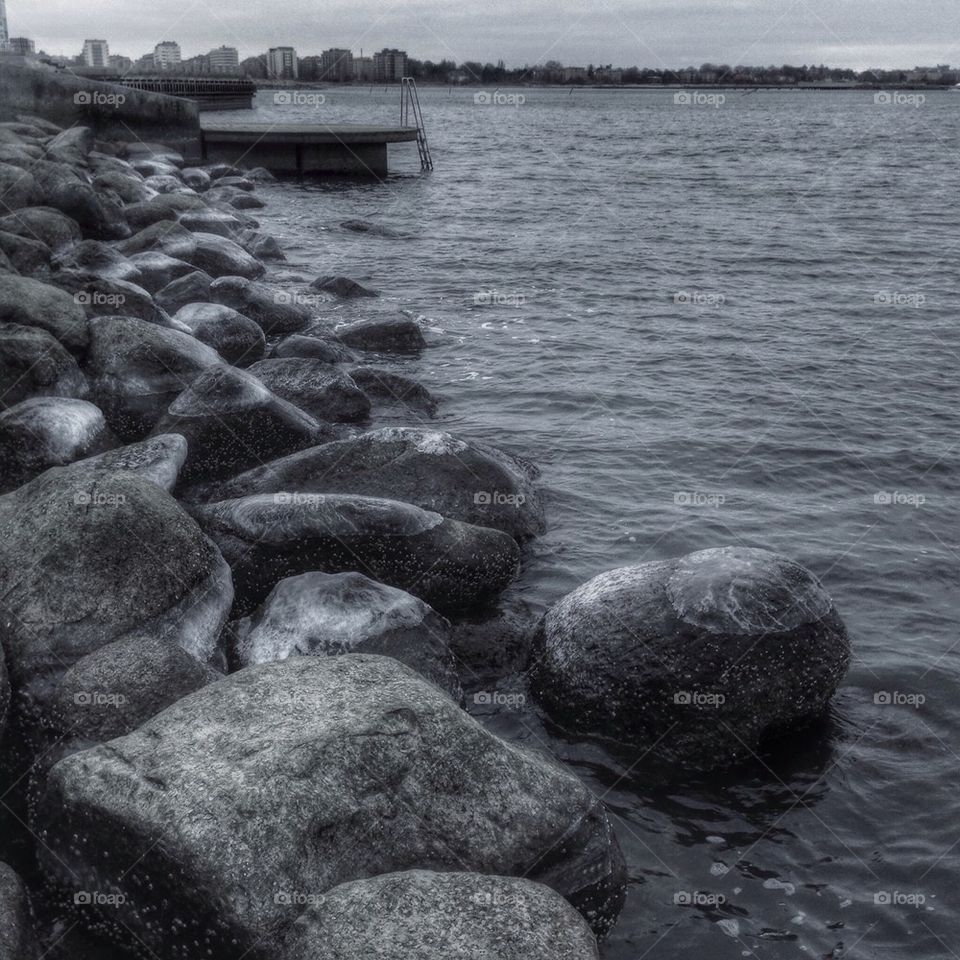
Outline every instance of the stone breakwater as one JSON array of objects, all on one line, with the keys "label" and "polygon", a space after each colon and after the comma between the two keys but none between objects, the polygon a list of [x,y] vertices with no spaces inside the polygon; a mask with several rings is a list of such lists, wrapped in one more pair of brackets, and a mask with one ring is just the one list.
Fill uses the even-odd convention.
[{"label": "stone breakwater", "polygon": [[377,294],[344,277],[291,278],[282,251],[253,218],[268,171],[193,166],[164,144],[98,142],[91,131],[27,116],[0,126],[0,684],[1,786],[25,832],[15,871],[0,863],[0,957],[80,956],[92,949],[152,957],[287,960],[314,958],[595,958],[623,903],[626,867],[604,805],[564,766],[495,737],[463,710],[462,680],[476,671],[523,672],[544,712],[571,731],[700,769],[737,763],[768,738],[823,713],[850,660],[846,630],[822,585],[802,567],[764,551],[725,548],[601,574],[531,624],[497,603],[545,520],[536,467],[491,445],[435,429],[436,397],[400,372],[397,358],[430,350],[417,320],[372,309],[349,324],[337,322],[335,304],[376,304]]}]

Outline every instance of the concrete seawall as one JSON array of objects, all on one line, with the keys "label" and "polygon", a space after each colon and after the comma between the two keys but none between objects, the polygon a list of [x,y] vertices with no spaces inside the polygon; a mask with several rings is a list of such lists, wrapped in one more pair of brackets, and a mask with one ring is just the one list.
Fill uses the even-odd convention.
[{"label": "concrete seawall", "polygon": [[90,127],[100,139],[109,140],[162,142],[175,147],[187,157],[199,156],[199,110],[197,104],[187,100],[91,80],[53,69],[19,57],[1,57],[0,62],[0,119],[12,120],[19,114],[38,114],[64,126],[81,125]]}]

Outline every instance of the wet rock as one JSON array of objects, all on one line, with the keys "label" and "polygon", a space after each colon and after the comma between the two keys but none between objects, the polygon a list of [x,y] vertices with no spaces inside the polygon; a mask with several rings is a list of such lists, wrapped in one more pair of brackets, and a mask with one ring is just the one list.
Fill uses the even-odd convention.
[{"label": "wet rock", "polygon": [[58,210],[77,224],[85,237],[102,240],[118,240],[127,238],[132,234],[122,208],[119,203],[97,193],[92,187],[85,183],[66,181],[54,189],[46,191],[46,205]]},{"label": "wet rock", "polygon": [[350,375],[367,396],[376,400],[381,405],[394,408],[406,415],[417,414],[430,418],[436,415],[437,401],[423,385],[414,380],[379,367],[364,366],[351,369]]},{"label": "wet rock", "polygon": [[402,664],[389,658],[352,655],[337,657],[298,657],[241,671],[185,697],[130,735],[62,760],[51,771],[38,818],[42,866],[59,886],[122,891],[124,900],[104,908],[104,917],[117,921],[157,956],[282,957],[282,938],[303,909],[288,892],[324,893],[346,882],[413,868],[472,870],[488,874],[524,876],[552,887],[603,926],[618,912],[625,870],[604,809],[577,778],[548,760],[503,742],[461,711],[450,698]]},{"label": "wet rock", "polygon": [[346,374],[332,371],[329,365],[321,361],[306,359],[272,359],[258,361],[249,370],[275,394],[300,408],[318,420],[348,423],[365,419],[370,413],[370,400]]},{"label": "wet rock", "polygon": [[163,144],[152,142],[133,141],[125,145],[125,153],[128,161],[132,163],[145,159],[150,159],[179,169],[184,167],[185,163],[183,155],[179,152]]},{"label": "wet rock", "polygon": [[134,170],[145,178],[168,177],[180,180],[180,174],[177,167],[161,160],[150,157],[143,158],[133,158],[130,162]]},{"label": "wet rock", "polygon": [[183,192],[189,195],[196,192],[185,186],[183,182],[179,177],[166,174],[147,176],[143,183],[155,194],[165,194]]},{"label": "wet rock", "polygon": [[18,272],[4,252],[0,249],[0,271],[10,273],[18,273]]},{"label": "wet rock", "polygon": [[182,177],[185,184],[198,192],[203,192],[209,189],[212,181],[208,173],[201,168],[193,167],[183,168],[181,172]]},{"label": "wet rock", "polygon": [[175,315],[176,321],[186,326],[197,339],[216,350],[226,362],[239,367],[247,367],[263,359],[266,348],[265,336],[259,325],[231,308],[220,304],[195,302],[184,305]]},{"label": "wet rock", "polygon": [[380,960],[477,960],[484,957],[499,960],[599,960],[596,938],[583,918],[555,890],[527,880],[477,874],[417,870],[378,876],[343,884],[314,899],[292,927],[286,941],[285,960],[367,960],[375,955]]},{"label": "wet rock", "polygon": [[161,221],[145,226],[128,239],[117,244],[117,249],[127,257],[139,253],[157,250],[179,259],[182,253],[193,252],[193,235],[176,221]]},{"label": "wet rock", "polygon": [[156,293],[174,281],[195,272],[195,266],[170,256],[160,251],[150,251],[131,255],[130,261],[140,273],[140,283],[149,293]]},{"label": "wet rock", "polygon": [[356,359],[356,355],[348,348],[333,339],[323,339],[319,337],[295,334],[285,338],[276,345],[271,355],[275,358],[297,358],[317,360],[329,364],[348,362]]},{"label": "wet rock", "polygon": [[59,133],[46,144],[46,155],[55,161],[74,165],[85,166],[89,155],[95,146],[95,138],[93,132],[90,128],[82,126],[74,126]]},{"label": "wet rock", "polygon": [[492,615],[485,614],[480,617],[461,620],[454,627],[451,637],[451,647],[458,661],[466,667],[472,680],[485,680],[499,678],[522,670],[529,659],[531,640],[540,619],[524,601],[514,599],[502,606]]},{"label": "wet rock", "polygon": [[256,233],[242,241],[244,248],[253,256],[261,260],[284,261],[286,257],[279,243],[273,236]]},{"label": "wet rock", "polygon": [[85,240],[75,246],[65,248],[53,258],[53,265],[59,270],[71,270],[95,277],[122,281],[139,285],[141,281],[141,273],[136,264],[105,243],[95,240]]},{"label": "wet rock", "polygon": [[224,237],[205,233],[193,233],[195,245],[192,255],[181,258],[213,277],[229,279],[241,278],[252,280],[263,275],[265,271],[264,265],[249,254],[237,243]]},{"label": "wet rock", "polygon": [[343,343],[352,348],[373,351],[395,353],[416,353],[423,349],[426,345],[420,326],[413,319],[403,316],[362,320],[336,328],[335,336]]},{"label": "wet rock", "polygon": [[232,239],[242,231],[243,223],[236,217],[218,210],[207,208],[207,209],[185,212],[179,218],[179,223],[187,229],[194,232],[215,235]]},{"label": "wet rock", "polygon": [[198,302],[208,302],[212,278],[202,271],[194,270],[192,273],[173,281],[155,295],[156,303],[166,311],[174,315],[187,304]]},{"label": "wet rock", "polygon": [[310,285],[315,290],[327,292],[344,299],[365,298],[371,298],[379,296],[376,291],[366,288],[349,278],[342,276],[324,276],[313,281]]},{"label": "wet rock", "polygon": [[39,956],[34,930],[34,921],[27,889],[20,878],[11,867],[4,863],[0,863],[0,959],[5,960],[36,960]]},{"label": "wet rock", "polygon": [[217,643],[233,599],[230,575],[218,551],[172,497],[145,478],[128,473],[106,475],[75,467],[54,468],[0,500],[0,527],[6,533],[0,541],[0,618],[13,684],[27,705],[42,712],[64,673],[81,658],[109,643],[126,637],[161,638],[178,644],[205,663],[217,654]]},{"label": "wet rock", "polygon": [[354,219],[342,222],[340,226],[344,229],[350,232],[377,236],[394,239],[403,237],[403,234],[395,229],[387,226],[363,220]]},{"label": "wet rock", "polygon": [[358,571],[373,579],[415,594],[444,615],[472,610],[493,600],[513,579],[520,559],[516,541],[499,531],[461,523],[401,502],[343,494],[307,494],[283,492],[245,497],[192,508],[195,516],[223,551],[235,574],[239,612],[244,614],[262,601],[281,579],[310,571],[335,572]]},{"label": "wet rock", "polygon": [[263,284],[250,281],[238,276],[226,276],[214,281],[210,288],[210,296],[213,301],[229,306],[258,323],[267,335],[299,332],[310,322],[310,311],[288,293],[275,290]]},{"label": "wet rock", "polygon": [[386,428],[315,447],[257,467],[217,486],[207,495],[219,499],[297,491],[301,493],[345,493],[401,500],[464,523],[501,530],[520,540],[535,535],[544,530],[544,513],[537,490],[521,464],[495,448],[473,441],[469,443],[450,434],[420,428]]},{"label": "wet rock", "polygon": [[233,625],[235,663],[240,667],[277,661],[293,656],[337,656],[353,652],[391,656],[427,678],[459,701],[463,696],[449,644],[450,624],[422,601],[408,593],[374,581],[358,573],[329,574],[314,572],[282,580],[271,592],[264,604],[252,615]]},{"label": "wet rock", "polygon": [[145,202],[153,197],[153,192],[140,178],[116,171],[109,171],[96,176],[93,181],[93,187],[101,193],[110,192],[125,204],[132,204]]},{"label": "wet rock", "polygon": [[43,243],[52,251],[56,252],[66,246],[71,246],[82,240],[82,233],[77,223],[57,209],[41,206],[23,208],[14,213],[0,218],[0,230]]},{"label": "wet rock", "polygon": [[0,325],[0,410],[35,396],[71,397],[82,399],[90,395],[89,384],[73,357],[58,341],[41,328],[5,323]]},{"label": "wet rock", "polygon": [[[10,700],[11,699],[9,678],[4,657],[0,657],[0,743],[2,743],[6,728],[9,714]],[[0,905],[0,919],[2,919],[2,913],[3,907]],[[0,944],[2,944],[2,939],[0,939]],[[1,952],[0,956],[4,956]]]},{"label": "wet rock", "polygon": [[181,214],[191,211],[205,208],[205,202],[198,196],[180,193],[158,195],[146,201],[127,205],[124,211],[127,222],[135,232],[165,221],[176,222]]},{"label": "wet rock", "polygon": [[250,181],[257,182],[275,182],[277,179],[273,173],[267,169],[262,167],[257,167],[245,172],[243,175]]},{"label": "wet rock", "polygon": [[187,454],[187,443],[184,437],[174,434],[164,434],[136,443],[117,448],[72,464],[72,472],[83,471],[101,477],[125,473],[131,473],[155,484],[168,493],[173,491]]},{"label": "wet rock", "polygon": [[42,202],[42,191],[31,173],[18,167],[0,161],[0,215],[5,215],[25,207],[36,206]]},{"label": "wet rock", "polygon": [[125,316],[132,317],[166,328],[177,327],[167,313],[157,306],[150,294],[140,286],[122,281],[91,277],[69,271],[62,271],[51,278],[52,282],[73,293],[75,299],[84,309],[89,318],[104,316]]},{"label": "wet rock", "polygon": [[235,166],[224,163],[215,163],[204,168],[210,176],[212,180],[219,180],[227,177],[244,176],[245,172],[241,169]]},{"label": "wet rock", "polygon": [[561,600],[546,614],[535,640],[531,670],[532,690],[556,720],[575,732],[599,736],[702,769],[723,766],[751,756],[765,737],[793,728],[822,712],[846,671],[851,652],[845,628],[822,584],[799,564],[764,550],[730,547],[700,551],[675,560],[651,562],[604,573]]},{"label": "wet rock", "polygon": [[208,367],[220,365],[222,361],[216,352],[189,335],[130,317],[102,317],[91,320],[91,340],[85,368],[92,382],[93,394],[114,432],[127,442],[144,438],[166,412],[172,402]]},{"label": "wet rock", "polygon": [[89,338],[88,322],[83,308],[67,293],[55,287],[30,278],[0,273],[0,323],[11,323],[39,328],[47,331],[71,353],[80,354],[86,349]]},{"label": "wet rock", "polygon": [[220,674],[177,645],[163,638],[134,636],[110,643],[83,657],[67,671],[57,685],[51,704],[51,715],[60,730],[79,740],[103,743],[131,732],[172,704],[218,678]]},{"label": "wet rock", "polygon": [[116,440],[108,428],[102,412],[95,405],[83,400],[59,397],[35,397],[21,402],[0,412],[0,494],[15,489],[51,467],[65,465],[116,446]]},{"label": "wet rock", "polygon": [[263,200],[251,194],[242,192],[230,192],[229,194],[217,197],[216,199],[221,200],[231,207],[238,210],[263,209],[268,205]]},{"label": "wet rock", "polygon": [[0,230],[0,249],[7,257],[18,272],[25,276],[46,270],[51,261],[52,253],[49,247],[41,241]]},{"label": "wet rock", "polygon": [[217,179],[217,188],[231,188],[246,192],[253,192],[256,188],[255,182],[242,175],[226,176]]},{"label": "wet rock", "polygon": [[168,412],[157,423],[154,433],[179,433],[188,440],[189,454],[180,478],[186,483],[224,477],[317,442],[322,435],[319,424],[304,412],[273,394],[254,376],[235,368],[218,365],[206,370],[170,404]]}]

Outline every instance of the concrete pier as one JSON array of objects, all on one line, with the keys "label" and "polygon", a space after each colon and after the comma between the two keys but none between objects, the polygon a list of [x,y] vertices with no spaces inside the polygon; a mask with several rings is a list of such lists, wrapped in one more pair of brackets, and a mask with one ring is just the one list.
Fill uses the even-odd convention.
[{"label": "concrete pier", "polygon": [[205,160],[238,163],[248,166],[263,166],[275,172],[306,174],[335,174],[384,178],[388,173],[388,143],[416,142],[418,134],[416,127],[339,124],[277,124],[216,121],[201,117],[201,150]]}]

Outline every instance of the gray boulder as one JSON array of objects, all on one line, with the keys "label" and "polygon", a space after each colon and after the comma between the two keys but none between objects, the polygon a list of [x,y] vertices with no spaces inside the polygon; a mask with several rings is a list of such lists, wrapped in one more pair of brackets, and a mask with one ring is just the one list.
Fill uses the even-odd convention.
[{"label": "gray boulder", "polygon": [[18,167],[0,161],[0,215],[6,215],[25,207],[36,206],[42,202],[42,190],[31,173]]},{"label": "gray boulder", "polygon": [[219,637],[234,598],[230,574],[218,550],[170,495],[145,478],[131,473],[105,474],[87,469],[54,468],[0,500],[0,527],[6,533],[0,541],[0,625],[14,686],[28,706],[42,713],[63,674],[80,659],[110,642],[127,637],[160,638],[178,644],[205,663],[217,657]]},{"label": "gray boulder", "polygon": [[123,281],[136,284],[141,283],[140,270],[133,262],[105,243],[95,240],[84,240],[76,246],[62,249],[53,259],[53,265],[58,270],[70,270],[100,278]]},{"label": "gray boulder", "polygon": [[35,936],[33,916],[28,892],[21,879],[11,867],[4,863],[0,863],[0,960],[37,960],[39,953]]},{"label": "gray boulder", "polygon": [[350,372],[351,377],[364,392],[381,407],[393,409],[405,417],[416,415],[431,418],[437,413],[437,401],[423,385],[414,380],[379,367],[365,366],[353,368]]},{"label": "gray boulder", "polygon": [[147,200],[127,205],[124,209],[125,219],[133,231],[140,232],[149,227],[163,223],[179,226],[176,222],[182,214],[193,210],[204,209],[206,205],[202,198],[196,195],[180,193],[167,193],[154,196]]},{"label": "gray boulder", "polygon": [[308,897],[306,910],[290,929],[283,960],[366,960],[375,956],[379,960],[599,960],[596,938],[585,921],[555,890],[530,880],[478,874],[414,870],[347,882],[320,896]]},{"label": "gray boulder", "polygon": [[143,438],[161,418],[175,398],[187,388],[201,372],[222,362],[217,352],[187,334],[129,317],[99,317],[90,322],[91,338],[85,368],[92,382],[93,394],[114,432],[127,442]]},{"label": "gray boulder", "polygon": [[463,696],[449,644],[451,625],[418,597],[352,572],[333,574],[312,572],[280,581],[257,612],[233,624],[234,658],[239,667],[273,662],[293,656],[337,656],[353,652],[391,656],[426,677],[459,701]]},{"label": "gray boulder", "polygon": [[321,361],[328,364],[333,364],[352,361],[356,359],[356,355],[348,348],[332,339],[324,339],[319,337],[295,334],[285,338],[275,346],[271,356],[280,359],[299,358]]},{"label": "gray boulder", "polygon": [[226,362],[239,367],[247,367],[263,359],[266,349],[265,335],[258,324],[229,307],[219,304],[192,302],[181,307],[174,319],[188,328],[197,339],[216,350]]},{"label": "gray boulder", "polygon": [[194,266],[190,264],[159,251],[154,250],[134,254],[130,257],[130,261],[140,273],[139,284],[151,293],[156,293],[173,282],[195,272]]},{"label": "gray boulder", "polygon": [[279,580],[311,571],[336,572],[355,571],[413,594],[447,616],[489,604],[511,582],[520,561],[516,541],[497,530],[467,525],[398,501],[337,494],[282,493],[258,495],[194,507],[192,513],[221,549],[234,572],[239,613],[244,614],[263,601]]},{"label": "gray boulder", "polygon": [[420,326],[411,318],[404,316],[368,319],[342,325],[335,330],[335,336],[343,343],[352,348],[387,353],[416,353],[422,350],[426,345]]},{"label": "gray boulder", "polygon": [[181,476],[183,482],[221,478],[313,444],[322,436],[319,424],[303,411],[273,394],[255,377],[239,369],[218,364],[204,371],[171,403],[167,412],[156,425],[154,433],[179,433],[187,439],[189,451]]},{"label": "gray boulder", "polygon": [[245,235],[243,242],[243,246],[251,255],[263,261],[286,261],[286,256],[280,244],[274,237],[257,232]]},{"label": "gray boulder", "polygon": [[164,144],[153,142],[134,141],[125,144],[125,152],[128,162],[132,163],[146,159],[151,160],[171,166],[177,169],[183,168],[185,163],[182,153]]},{"label": "gray boulder", "polygon": [[311,315],[309,310],[288,293],[275,290],[261,283],[252,282],[239,276],[226,276],[216,280],[211,285],[209,295],[213,301],[229,306],[258,323],[268,335],[299,332],[309,323]]},{"label": "gray boulder", "polygon": [[211,208],[205,208],[182,213],[179,218],[180,225],[194,232],[215,235],[232,239],[243,230],[243,222],[231,214]]},{"label": "gray boulder", "polygon": [[311,288],[323,292],[327,292],[344,299],[367,298],[373,298],[379,295],[376,291],[366,288],[349,278],[342,276],[329,275],[318,278],[310,284]]},{"label": "gray boulder", "polygon": [[205,170],[196,167],[182,168],[181,175],[185,184],[198,192],[203,192],[209,189],[212,182],[210,176]]},{"label": "gray boulder", "polygon": [[370,401],[348,375],[333,370],[323,361],[307,359],[269,359],[255,363],[249,371],[264,383],[273,393],[297,406],[319,420],[348,423],[367,419],[371,408]]},{"label": "gray boulder", "polygon": [[122,280],[93,276],[88,273],[69,270],[62,270],[51,275],[50,282],[73,295],[75,302],[82,307],[88,318],[108,316],[131,317],[163,327],[176,327],[169,315],[157,305],[147,290],[137,284]]},{"label": "gray boulder", "polygon": [[0,412],[0,494],[15,489],[51,467],[65,465],[114,447],[118,444],[109,429],[102,413],[96,406],[83,400],[59,397],[34,397]]},{"label": "gray boulder", "polygon": [[84,471],[101,478],[122,473],[131,473],[155,484],[168,493],[173,491],[187,454],[187,444],[184,437],[174,434],[164,434],[111,450],[72,464],[72,472]]},{"label": "gray boulder", "polygon": [[6,256],[14,268],[21,274],[26,276],[46,270],[51,261],[52,253],[48,246],[37,239],[20,236],[0,229],[0,249]]},{"label": "gray boulder", "polygon": [[554,888],[603,928],[618,912],[626,872],[602,804],[576,778],[547,759],[501,741],[458,708],[452,700],[407,667],[390,658],[350,655],[330,658],[300,657],[243,670],[188,695],[129,735],[59,761],[50,773],[37,817],[42,865],[55,884],[121,894],[101,910],[115,932],[127,931],[157,957],[246,957],[257,960],[282,956],[283,939],[303,907],[288,891],[320,895],[350,881],[417,868],[524,876]]},{"label": "gray boulder", "polygon": [[86,378],[69,352],[53,337],[42,328],[4,323],[0,325],[0,410],[35,396],[48,396],[86,398],[90,391]]},{"label": "gray boulder", "polygon": [[38,240],[44,244],[52,251],[57,252],[62,248],[79,242],[83,238],[79,225],[59,210],[43,206],[25,207],[0,219],[0,230],[33,240]]},{"label": "gray boulder", "polygon": [[790,560],[764,550],[730,547],[700,551],[674,560],[650,562],[604,573],[561,600],[546,614],[535,637],[530,673],[533,692],[558,722],[574,732],[597,736],[699,768],[713,768],[751,757],[765,738],[794,728],[823,712],[846,670],[851,652],[845,627],[822,585],[809,571]]},{"label": "gray boulder", "polygon": [[120,240],[130,236],[131,232],[120,203],[98,193],[88,184],[77,181],[64,181],[55,188],[46,191],[45,201],[46,205],[60,211],[76,223],[85,237],[102,240]]},{"label": "gray boulder", "polygon": [[240,277],[252,280],[265,274],[265,266],[249,254],[238,244],[228,238],[208,233],[198,232],[193,234],[194,250],[190,255],[181,258],[213,277]]},{"label": "gray boulder", "polygon": [[118,171],[109,171],[98,174],[93,181],[93,187],[102,194],[107,193],[112,194],[125,204],[131,204],[145,202],[154,196],[153,191],[138,177]]},{"label": "gray boulder", "polygon": [[89,155],[95,146],[95,137],[93,132],[89,127],[81,126],[74,126],[55,135],[46,145],[46,152],[47,156],[58,162],[81,166],[85,166]]},{"label": "gray boulder", "polygon": [[0,274],[0,323],[11,323],[45,330],[74,355],[81,354],[87,347],[89,340],[89,326],[84,309],[67,293],[55,287],[30,278],[7,274]]},{"label": "gray boulder", "polygon": [[157,293],[154,299],[159,306],[169,313],[174,315],[187,304],[201,302],[208,302],[212,278],[202,271],[195,270],[191,273],[173,281]]}]

